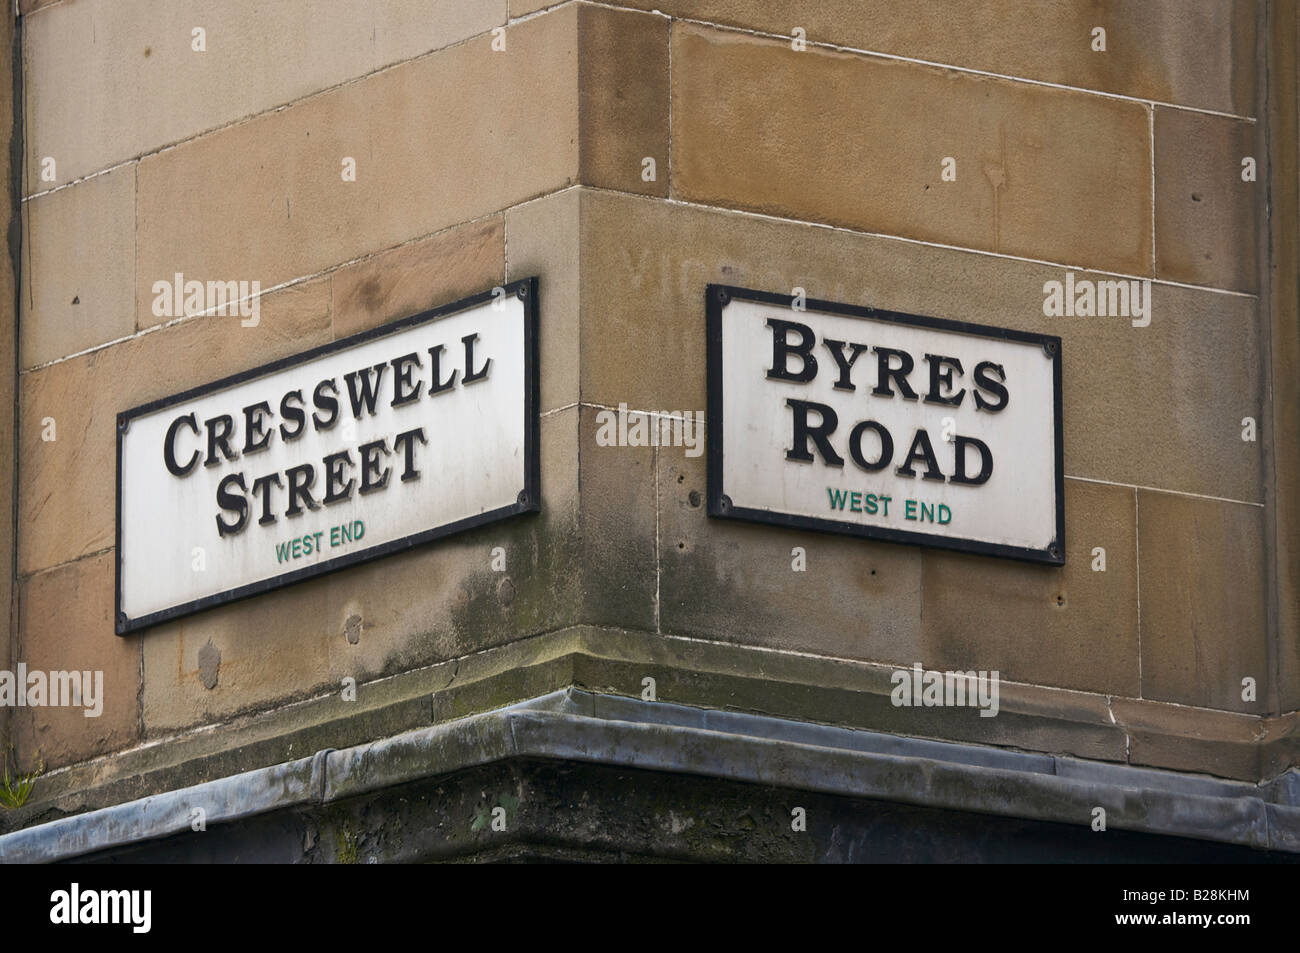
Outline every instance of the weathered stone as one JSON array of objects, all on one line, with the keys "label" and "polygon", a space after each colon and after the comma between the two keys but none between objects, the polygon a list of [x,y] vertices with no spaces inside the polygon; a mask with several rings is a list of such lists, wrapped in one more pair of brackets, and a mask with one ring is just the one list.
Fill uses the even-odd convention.
[{"label": "weathered stone", "polygon": [[582,585],[585,598],[577,622],[655,630],[657,609],[655,549],[656,516],[655,489],[655,450],[649,447],[601,446],[597,441],[601,410],[585,404],[581,407],[577,459],[580,469],[580,524],[582,544]]},{"label": "weathered stone", "polygon": [[146,732],[155,737],[194,725],[227,720],[234,715],[319,693],[329,688],[326,607],[329,579],[318,579],[264,595],[221,606],[141,631],[135,638],[143,642],[143,719]]},{"label": "weathered stone", "polygon": [[30,368],[131,334],[135,328],[135,206],[135,169],[132,165],[31,200],[23,206],[26,217],[23,251],[21,310],[21,367]]},{"label": "weathered stone", "polygon": [[[28,109],[27,193],[52,186],[39,180],[43,156],[56,158],[59,185],[139,155],[296,100],[387,66],[464,40],[505,22],[505,0],[380,0],[362,5],[339,0],[323,0],[269,5],[250,0],[234,0],[214,6],[198,0],[177,0],[161,5],[145,0],[120,0],[109,6],[93,3],[63,3],[24,19]],[[193,29],[203,27],[205,52],[194,51]],[[328,157],[337,178],[341,157]],[[352,154],[364,163],[368,153],[360,148]]]},{"label": "weathered stone", "polygon": [[[1150,136],[1147,108],[1136,103],[824,49],[791,50],[789,42],[677,23],[673,31],[672,197],[809,221],[1134,274],[1149,274],[1152,266]],[[944,157],[956,161],[956,181],[941,180]]]},{"label": "weathered stone", "polygon": [[[1153,283],[1150,326],[1133,327],[1138,317],[1045,317],[1045,284],[1066,281],[1067,270],[837,230],[819,229],[748,215],[671,205],[640,198],[584,191],[582,198],[583,352],[581,387],[584,401],[648,409],[701,410],[705,407],[705,285],[719,282],[787,294],[797,285],[808,297],[1062,336],[1063,342],[1064,443],[1066,475],[1252,501],[1263,499],[1258,444],[1241,441],[1241,418],[1260,415],[1263,398],[1258,320],[1253,299]],[[1076,279],[1098,282],[1117,279],[1104,274],[1076,272]]]},{"label": "weathered stone", "polygon": [[543,413],[572,405],[579,400],[580,367],[579,314],[580,208],[581,190],[573,189],[538,199],[507,210],[504,226],[509,239],[508,281],[535,276],[539,278],[539,309],[540,403]]},{"label": "weathered stone", "polygon": [[358,263],[342,267],[332,273],[333,331],[337,339],[484,291],[502,282],[504,271],[504,221],[498,215],[456,227],[382,253]]},{"label": "weathered stone", "polygon": [[[922,610],[925,638],[923,655],[914,659],[939,670],[999,671],[1001,679],[1132,696],[1140,694],[1138,647],[1137,561],[1134,489],[1067,480],[1065,486],[1066,520],[1066,566],[1040,566],[1008,560],[930,550],[924,551]],[[1104,571],[1096,571],[1100,558],[1105,558]]]},{"label": "weathered stone", "polygon": [[[257,280],[266,288],[496,212],[516,202],[568,185],[577,178],[578,165],[576,58],[576,8],[566,8],[510,27],[505,52],[493,52],[490,33],[143,159],[139,174],[138,288],[178,272],[200,280]],[[339,161],[347,155],[357,159],[356,181],[342,181]],[[455,97],[436,94],[447,89],[459,90]]]},{"label": "weathered stone", "polygon": [[[195,387],[328,341],[330,334],[328,279],[273,292],[261,301],[258,326],[242,327],[238,316],[197,317],[21,376],[19,437],[23,463],[19,472],[20,574],[26,574],[114,546],[116,413]],[[49,431],[51,420],[53,440],[42,439]]]},{"label": "weathered stone", "polygon": [[1128,699],[1114,699],[1113,706],[1115,719],[1130,738],[1129,760],[1135,764],[1255,781],[1260,780],[1260,719],[1232,713],[1190,709],[1183,705],[1171,705]]},{"label": "weathered stone", "polygon": [[689,457],[683,447],[660,447],[658,453],[660,622],[667,632],[845,658],[908,664],[921,659],[921,551],[914,547],[709,518],[705,506],[705,456]]},{"label": "weathered stone", "polygon": [[[662,196],[668,195],[669,22],[661,17],[581,5],[578,12],[579,177],[582,184]],[[653,161],[653,177],[645,162],[646,158]]]},{"label": "weathered stone", "polygon": [[139,638],[118,638],[114,633],[114,553],[110,550],[22,580],[15,663],[24,662],[28,672],[61,672],[102,673],[101,714],[89,717],[84,694],[82,707],[23,707],[13,710],[14,743],[23,765],[29,770],[41,765],[48,770],[106,754],[137,741],[140,736],[139,686],[141,665],[141,650]]},{"label": "weathered stone", "polygon": [[[1261,507],[1140,490],[1138,497],[1138,527],[1140,562],[1142,697],[1181,704],[1257,714],[1268,712],[1270,672],[1263,634],[1267,631],[1265,600],[1265,559]],[[1245,677],[1255,680],[1255,701],[1243,699]]]},{"label": "weathered stone", "polygon": [[[1042,4],[1029,0],[989,0],[976,4],[954,4],[941,0],[920,0],[901,5],[887,0],[826,0],[797,7],[771,0],[619,0],[621,5],[786,36],[787,48],[799,27],[808,43],[826,43],[1040,81],[1246,115],[1255,115],[1255,2],[1224,3],[1209,0],[1122,0],[1101,6],[1061,3]],[[549,5],[547,0],[511,0],[511,16]],[[1105,28],[1106,51],[1094,50],[1094,28]]]},{"label": "weathered stone", "polygon": [[1255,167],[1252,181],[1243,181],[1243,160],[1249,158],[1258,166],[1257,126],[1244,121],[1174,109],[1156,108],[1154,119],[1155,151],[1155,185],[1156,273],[1162,278],[1253,293],[1258,286],[1257,237],[1261,190],[1267,188]]}]

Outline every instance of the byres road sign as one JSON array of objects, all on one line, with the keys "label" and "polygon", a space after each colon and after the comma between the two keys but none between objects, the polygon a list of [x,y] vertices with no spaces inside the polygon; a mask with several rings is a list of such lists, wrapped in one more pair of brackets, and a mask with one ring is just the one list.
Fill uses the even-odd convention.
[{"label": "byres road sign", "polygon": [[117,420],[117,630],[119,634],[396,551],[539,507],[537,332],[537,280],[527,279],[363,333],[251,371],[122,413]]},{"label": "byres road sign", "polygon": [[707,293],[708,347],[708,500],[709,514],[1053,564],[1064,564],[1064,532],[1060,338],[994,328],[710,284]]}]

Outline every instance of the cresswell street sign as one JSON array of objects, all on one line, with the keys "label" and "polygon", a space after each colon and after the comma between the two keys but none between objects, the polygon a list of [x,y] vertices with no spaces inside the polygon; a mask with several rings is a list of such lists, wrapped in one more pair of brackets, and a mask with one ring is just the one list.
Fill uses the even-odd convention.
[{"label": "cresswell street sign", "polygon": [[708,386],[708,512],[712,515],[1059,565],[1065,562],[1062,431],[1061,344],[1060,338],[712,284],[707,288]]},{"label": "cresswell street sign", "polygon": [[532,277],[388,324],[274,363],[121,413],[117,425],[117,564],[116,631],[120,634],[401,550],[485,523],[540,508],[537,348],[538,282]]}]

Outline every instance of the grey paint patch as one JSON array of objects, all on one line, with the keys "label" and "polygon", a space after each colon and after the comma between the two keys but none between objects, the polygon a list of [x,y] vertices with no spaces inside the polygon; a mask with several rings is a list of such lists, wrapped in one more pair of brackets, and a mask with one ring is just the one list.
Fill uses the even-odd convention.
[{"label": "grey paint patch", "polygon": [[210,639],[200,649],[198,653],[199,673],[200,681],[207,690],[214,690],[218,683],[221,655],[219,650]]}]

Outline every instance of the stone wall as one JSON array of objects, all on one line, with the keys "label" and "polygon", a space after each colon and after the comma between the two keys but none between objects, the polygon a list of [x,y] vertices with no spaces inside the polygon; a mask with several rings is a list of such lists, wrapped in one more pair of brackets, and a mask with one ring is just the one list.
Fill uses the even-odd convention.
[{"label": "stone wall", "polygon": [[[23,245],[18,384],[17,619],[13,657],[36,669],[103,669],[107,703],[98,720],[74,710],[20,709],[12,715],[18,759],[53,770],[337,693],[342,679],[375,680],[583,627],[584,653],[630,659],[601,669],[600,690],[637,696],[652,667],[673,700],[1259,780],[1292,764],[1300,679],[1293,582],[1276,558],[1298,531],[1294,508],[1274,513],[1279,484],[1294,487],[1294,436],[1275,446],[1270,390],[1280,334],[1262,303],[1272,264],[1259,250],[1270,171],[1263,74],[1272,6],[1203,0],[1055,5],[1009,0],[967,5],[826,0],[797,15],[769,0],[623,0],[613,3],[470,0],[208,4],[192,0],[23,0]],[[117,412],[529,274],[541,276],[542,512],[123,637],[114,636],[114,419]],[[599,447],[594,437],[600,409],[704,410],[704,286],[712,281],[1062,336],[1068,557],[1064,569],[708,519],[704,460],[674,448]],[[889,708],[887,673],[914,664],[1001,672],[1007,717],[984,720]],[[1044,282],[1076,277],[1150,279],[1152,321],[1043,315]],[[178,273],[203,280],[258,280],[264,292],[256,328],[225,316],[156,317],[151,286]],[[521,694],[518,686],[484,694],[477,707]],[[507,548],[506,573],[489,568],[494,546]],[[807,572],[791,571],[794,546],[807,550]],[[290,754],[263,747],[244,766]]]}]

